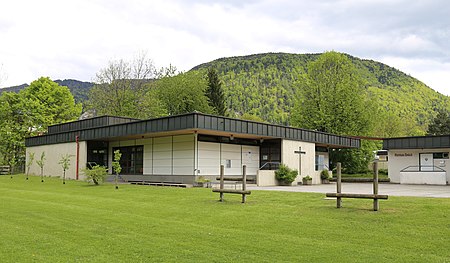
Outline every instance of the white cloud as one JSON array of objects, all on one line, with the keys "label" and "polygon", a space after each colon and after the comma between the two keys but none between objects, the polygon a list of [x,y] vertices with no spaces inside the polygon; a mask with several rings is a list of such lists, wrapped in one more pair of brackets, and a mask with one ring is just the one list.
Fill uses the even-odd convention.
[{"label": "white cloud", "polygon": [[450,4],[442,0],[418,1],[412,2],[404,0],[398,1],[344,0],[312,1],[266,0],[262,1],[156,0],[152,1],[138,0],[88,0],[68,1],[46,0],[36,1],[25,0],[3,2],[0,12],[0,64],[4,64],[3,71],[9,77],[3,86],[16,85],[34,80],[41,76],[49,76],[53,78],[73,78],[90,81],[98,70],[107,65],[109,59],[130,58],[137,52],[143,50],[155,61],[156,66],[167,66],[170,62],[182,70],[188,70],[197,65],[222,57],[268,52],[312,53],[333,50],[345,52],[355,56],[382,61],[410,74],[443,93],[450,94],[450,88],[445,88],[450,79],[445,72],[449,70],[450,56]]}]

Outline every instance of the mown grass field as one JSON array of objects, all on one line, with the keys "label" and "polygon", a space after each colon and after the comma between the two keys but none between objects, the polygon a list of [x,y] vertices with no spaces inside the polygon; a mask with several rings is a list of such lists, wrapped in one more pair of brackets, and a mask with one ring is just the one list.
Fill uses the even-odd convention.
[{"label": "mown grass field", "polygon": [[343,209],[335,209],[335,200],[325,200],[323,194],[253,191],[246,204],[240,204],[240,195],[225,195],[225,203],[218,202],[218,195],[209,189],[192,188],[188,189],[125,185],[121,185],[119,190],[115,190],[113,185],[92,186],[84,182],[69,181],[65,186],[57,178],[47,178],[43,184],[37,176],[26,181],[24,176],[0,176],[0,262],[450,262],[450,199],[395,197],[380,202],[381,212],[372,212],[372,201],[345,199]]}]

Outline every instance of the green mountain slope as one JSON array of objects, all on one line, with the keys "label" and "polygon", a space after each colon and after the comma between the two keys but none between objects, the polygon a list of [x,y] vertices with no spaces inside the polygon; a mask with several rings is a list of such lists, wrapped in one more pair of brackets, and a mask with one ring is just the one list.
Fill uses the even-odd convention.
[{"label": "green mountain slope", "polygon": [[[77,103],[86,101],[88,97],[89,90],[93,87],[94,83],[89,82],[85,82],[71,79],[65,79],[63,80],[54,80],[54,83],[55,82],[61,86],[65,86],[68,87],[75,99]],[[0,89],[0,94],[3,92],[16,92],[16,93],[25,88],[29,86],[28,84],[22,84],[22,85],[4,88]]]},{"label": "green mountain slope", "polygon": [[[315,60],[320,54],[303,54],[267,53],[238,57],[223,58],[196,66],[191,70],[202,70],[209,67],[215,67],[218,71],[223,82],[224,90],[228,105],[233,114],[240,115],[247,112],[258,116],[269,122],[284,124],[289,124],[290,114],[303,75],[306,71],[308,62]],[[362,91],[377,102],[380,111],[374,114],[387,114],[408,123],[408,130],[401,132],[405,135],[420,134],[424,132],[430,119],[434,116],[436,108],[445,108],[450,109],[450,98],[435,91],[416,79],[396,69],[379,62],[361,59],[347,55],[355,65],[357,72],[364,80],[365,84]]]}]

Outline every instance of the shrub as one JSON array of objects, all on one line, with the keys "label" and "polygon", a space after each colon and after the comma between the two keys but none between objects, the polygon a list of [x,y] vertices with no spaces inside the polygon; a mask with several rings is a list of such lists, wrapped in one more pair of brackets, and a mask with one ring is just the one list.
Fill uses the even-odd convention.
[{"label": "shrub", "polygon": [[83,170],[84,173],[87,178],[85,179],[88,181],[92,180],[93,181],[96,186],[97,184],[98,186],[99,182],[104,182],[105,179],[107,175],[107,168],[103,166],[96,165],[91,168],[92,169],[87,168]]},{"label": "shrub", "polygon": [[312,180],[312,177],[308,175],[302,178],[304,180]]},{"label": "shrub", "polygon": [[330,179],[330,175],[328,170],[326,169],[325,169],[321,171],[320,176],[322,180]]},{"label": "shrub", "polygon": [[379,174],[384,175],[388,175],[388,169],[379,169]]},{"label": "shrub", "polygon": [[297,170],[293,170],[284,164],[280,164],[279,168],[276,172],[275,170],[275,176],[277,180],[288,184],[292,183],[296,178],[298,174],[298,172]]}]

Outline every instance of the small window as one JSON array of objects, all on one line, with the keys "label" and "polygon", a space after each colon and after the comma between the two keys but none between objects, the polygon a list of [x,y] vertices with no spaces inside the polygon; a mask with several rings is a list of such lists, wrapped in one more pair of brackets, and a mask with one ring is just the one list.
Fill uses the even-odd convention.
[{"label": "small window", "polygon": [[320,171],[324,169],[325,168],[324,164],[325,156],[323,155],[317,154],[315,157],[315,169],[316,171]]}]

